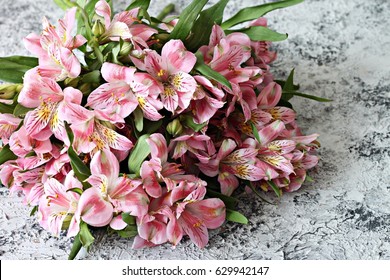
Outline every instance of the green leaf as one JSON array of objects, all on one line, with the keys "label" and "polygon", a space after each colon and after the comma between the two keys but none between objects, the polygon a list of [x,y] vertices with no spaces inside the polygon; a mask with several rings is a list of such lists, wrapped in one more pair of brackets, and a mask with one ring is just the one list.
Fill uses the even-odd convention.
[{"label": "green leaf", "polygon": [[128,11],[130,10],[138,7],[146,11],[149,7],[150,3],[150,0],[134,0],[126,9],[126,11]]},{"label": "green leaf", "polygon": [[273,31],[266,27],[260,26],[252,26],[252,27],[236,30],[226,30],[225,32],[226,34],[230,34],[234,32],[238,32],[243,33],[249,36],[251,40],[256,41],[272,41],[270,42],[282,41],[288,38],[288,35],[286,34],[279,33],[275,31]]},{"label": "green leaf", "polygon": [[13,114],[14,108],[14,106],[13,105],[5,104],[0,102],[0,113],[4,114],[8,113],[9,114]]},{"label": "green leaf", "polygon": [[92,18],[95,13],[95,9],[96,3],[100,0],[89,0],[86,2],[88,2],[84,7],[85,12],[88,14],[90,19]]},{"label": "green leaf", "polygon": [[88,250],[90,246],[91,246],[95,239],[91,233],[88,226],[85,222],[81,221],[80,226],[79,238],[82,245],[82,246]]},{"label": "green leaf", "polygon": [[141,132],[142,131],[144,126],[143,122],[144,118],[142,110],[140,108],[136,108],[133,112],[134,116],[134,120],[135,126],[137,130],[137,131]]},{"label": "green leaf", "polygon": [[65,11],[73,6],[68,4],[70,3],[69,2],[61,0],[54,0],[55,4],[63,10],[65,10]]},{"label": "green leaf", "polygon": [[172,31],[169,37],[169,39],[179,39],[183,41],[185,41],[185,40],[189,34],[195,21],[198,17],[203,8],[208,1],[209,0],[194,0],[191,4],[184,9],[180,15],[179,21],[178,22]]},{"label": "green leaf", "polygon": [[211,198],[218,198],[222,200],[227,208],[233,208],[237,205],[238,201],[236,198],[229,196],[223,195],[222,193],[208,189],[207,190],[207,196]]},{"label": "green leaf", "polygon": [[262,16],[271,11],[278,9],[283,8],[297,4],[302,2],[305,0],[284,0],[286,1],[273,2],[251,7],[248,7],[241,10],[231,18],[223,23],[221,26],[223,29],[227,29],[240,23],[246,22],[252,20],[254,20]]},{"label": "green leaf", "polygon": [[0,151],[0,165],[1,165],[6,162],[10,160],[16,160],[18,158],[10,149],[10,147],[7,143]]},{"label": "green leaf", "polygon": [[267,183],[273,190],[278,197],[281,197],[282,193],[281,191],[276,185],[273,181],[267,181]]},{"label": "green leaf", "polygon": [[23,118],[26,114],[28,112],[32,110],[33,110],[33,108],[29,108],[22,106],[19,102],[15,107],[13,111],[13,115],[17,117]]},{"label": "green leaf", "polygon": [[203,57],[201,53],[196,53],[197,59],[194,69],[200,73],[201,74],[210,79],[214,80],[227,87],[232,90],[232,87],[230,83],[224,76],[210,68],[209,66],[204,63],[204,61]]},{"label": "green leaf", "polygon": [[282,97],[279,101],[277,105],[278,106],[285,107],[293,109],[293,107],[291,103],[283,99],[283,94]]},{"label": "green leaf", "polygon": [[180,115],[179,118],[181,123],[185,126],[189,128],[190,128],[196,132],[198,132],[207,125],[207,122],[201,123],[203,124],[198,124],[194,122],[193,117],[190,115]]},{"label": "green leaf", "polygon": [[16,83],[23,83],[23,77],[25,72],[38,65],[38,59],[33,57],[19,56],[12,56],[8,57],[0,57],[0,80],[7,82]]},{"label": "green leaf", "polygon": [[120,237],[125,238],[130,238],[135,236],[139,234],[138,233],[137,226],[126,226],[126,228],[125,229],[116,231]]},{"label": "green leaf", "polygon": [[290,95],[303,97],[305,98],[314,100],[320,102],[331,102],[334,100],[319,97],[302,93],[294,91],[283,91],[283,94],[287,94]]},{"label": "green leaf", "polygon": [[132,151],[128,161],[128,165],[130,172],[134,172],[138,177],[140,173],[140,168],[143,162],[150,153],[151,152],[148,144],[145,140],[151,135],[147,134],[143,134],[145,135],[140,136],[133,150]]},{"label": "green leaf", "polygon": [[153,134],[155,132],[162,126],[163,122],[162,120],[156,121],[149,121],[151,120],[144,119],[144,126],[143,133],[146,134]]},{"label": "green leaf", "polygon": [[135,217],[130,215],[131,214],[126,213],[122,213],[122,219],[127,225],[131,226],[136,225],[136,222]]},{"label": "green leaf", "polygon": [[86,74],[81,77],[81,81],[84,83],[94,83],[99,84],[100,82],[100,72],[99,70],[95,70]]},{"label": "green leaf", "polygon": [[83,193],[83,190],[79,188],[72,188],[70,189],[69,189],[65,192],[71,191],[76,193],[80,195]]},{"label": "green leaf", "polygon": [[170,4],[169,4],[157,15],[156,19],[159,21],[165,20],[164,19],[164,18],[174,11],[175,7],[176,6],[172,3]]},{"label": "green leaf", "polygon": [[75,236],[74,241],[71,250],[71,251],[68,257],[68,260],[74,260],[78,253],[81,249],[82,248],[82,244],[80,240],[80,233],[79,233]]},{"label": "green leaf", "polygon": [[76,176],[82,183],[85,188],[91,187],[89,183],[84,181],[91,175],[91,174],[90,170],[79,157],[77,153],[74,150],[72,146],[74,138],[73,132],[71,130],[68,124],[65,124],[66,131],[70,141],[70,145],[68,149],[68,155],[70,159],[70,163],[73,170]]},{"label": "green leaf", "polygon": [[260,144],[261,144],[261,140],[259,134],[259,132],[257,128],[251,120],[250,123],[252,130],[253,134],[255,138],[258,142]]},{"label": "green leaf", "polygon": [[[274,80],[275,82],[279,84],[283,89],[284,85],[285,87],[286,81],[280,80]],[[293,85],[293,90],[296,91],[294,90],[299,90],[300,86],[298,85]]]},{"label": "green leaf", "polygon": [[[293,68],[290,73],[282,89],[282,91],[288,92],[289,91],[293,91],[294,89],[294,84],[293,79],[294,81],[294,75],[295,69]],[[286,93],[282,93],[282,98],[287,101],[291,99],[293,96],[292,94]]]},{"label": "green leaf", "polygon": [[187,41],[185,45],[189,50],[196,51],[200,46],[204,45],[208,45],[209,40],[211,33],[213,25],[216,24],[220,25],[222,21],[223,17],[224,10],[229,0],[221,0],[213,6],[205,10],[200,13],[199,17],[194,24],[191,31],[191,37]]},{"label": "green leaf", "polygon": [[38,206],[37,205],[33,207],[30,213],[30,216],[34,216],[35,214],[38,210]]},{"label": "green leaf", "polygon": [[229,209],[226,209],[226,220],[229,221],[243,224],[247,224],[248,223],[248,219],[242,214],[240,212]]}]

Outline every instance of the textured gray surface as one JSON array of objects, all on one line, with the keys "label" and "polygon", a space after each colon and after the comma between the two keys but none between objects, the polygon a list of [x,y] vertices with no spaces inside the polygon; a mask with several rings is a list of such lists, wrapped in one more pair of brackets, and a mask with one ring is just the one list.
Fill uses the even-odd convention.
[{"label": "textured gray surface", "polygon": [[[390,259],[390,173],[388,167],[390,163],[390,53],[390,1],[384,0],[306,0],[304,4],[268,15],[270,27],[290,34],[289,40],[273,46],[279,53],[279,57],[273,68],[277,77],[285,78],[291,68],[296,67],[296,80],[305,92],[333,99],[333,103],[325,104],[299,99],[292,101],[299,114],[299,122],[307,133],[319,132],[322,145],[320,151],[321,161],[317,170],[311,173],[316,182],[306,185],[296,193],[284,195],[276,205],[268,205],[243,195],[240,208],[249,218],[250,224],[245,226],[232,224],[227,224],[220,230],[213,232],[208,246],[201,251],[188,241],[182,242],[175,250],[168,246],[135,251],[131,249],[132,241],[98,234],[96,244],[90,254],[81,256],[86,259]],[[21,198],[9,196],[7,189],[0,188],[0,259],[65,259],[72,243],[66,237],[56,238],[45,232],[29,214],[29,210],[20,203]],[[52,20],[62,16],[62,11],[49,1],[41,0],[0,0],[0,56],[15,54],[27,54],[21,43],[21,39],[32,31],[39,32],[41,16],[46,15]],[[226,12],[231,15],[241,7],[264,2],[249,0],[231,1]],[[153,1],[152,14],[156,13],[167,1]],[[179,4],[188,3],[188,0],[178,0]],[[124,7],[124,0],[116,7]]]}]

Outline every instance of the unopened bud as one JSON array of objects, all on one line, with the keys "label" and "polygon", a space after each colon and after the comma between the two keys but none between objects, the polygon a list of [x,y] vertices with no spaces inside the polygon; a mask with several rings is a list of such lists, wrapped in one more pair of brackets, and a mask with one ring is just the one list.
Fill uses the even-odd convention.
[{"label": "unopened bud", "polygon": [[99,37],[106,31],[104,24],[102,24],[102,23],[99,19],[97,20],[96,20],[92,28],[92,32],[94,36]]},{"label": "unopened bud", "polygon": [[124,42],[120,50],[119,55],[121,56],[125,56],[129,54],[133,48],[133,45],[129,42]]},{"label": "unopened bud", "polygon": [[64,84],[66,85],[64,86],[70,87],[77,88],[78,84],[80,80],[80,77],[76,77],[78,78],[69,78],[65,79]]},{"label": "unopened bud", "polygon": [[89,83],[86,83],[82,84],[79,88],[79,89],[83,94],[84,95],[91,93],[92,89],[92,85]]},{"label": "unopened bud", "polygon": [[183,127],[180,122],[179,119],[175,119],[167,125],[167,132],[171,134],[171,135],[175,137],[179,135],[183,132]]},{"label": "unopened bud", "polygon": [[7,100],[15,98],[13,97],[20,92],[23,86],[24,85],[18,84],[1,84],[0,87],[0,99],[7,99]]}]

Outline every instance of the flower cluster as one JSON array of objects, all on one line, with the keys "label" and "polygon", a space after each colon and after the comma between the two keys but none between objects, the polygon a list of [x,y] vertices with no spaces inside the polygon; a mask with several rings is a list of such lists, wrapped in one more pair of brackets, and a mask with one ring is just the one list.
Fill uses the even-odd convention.
[{"label": "flower cluster", "polygon": [[[297,87],[290,81],[275,81],[269,66],[276,58],[276,53],[270,50],[270,40],[284,35],[268,30],[266,18],[261,17],[251,22],[245,30],[229,30],[233,24],[243,22],[234,18],[224,22],[212,23],[205,39],[196,41],[201,20],[214,10],[204,10],[191,29],[184,33],[194,7],[190,6],[178,19],[155,19],[148,16],[144,6],[133,5],[126,11],[112,15],[110,4],[101,0],[88,13],[81,7],[70,8],[55,28],[44,18],[42,34],[29,34],[24,41],[26,48],[39,58],[37,63],[24,73],[23,84],[2,85],[1,94],[0,135],[2,142],[0,179],[12,192],[24,192],[25,203],[37,209],[40,225],[55,235],[66,229],[69,237],[90,236],[88,227],[107,227],[123,236],[135,236],[133,248],[142,248],[170,242],[175,247],[186,234],[201,249],[208,243],[208,229],[219,228],[228,217],[224,201],[240,187],[255,190],[274,190],[277,194],[298,190],[306,178],[308,169],[314,168],[318,161],[315,151],[319,146],[316,134],[304,136],[295,121],[297,115],[288,102]],[[74,35],[77,8],[80,14],[79,23],[85,27]],[[226,5],[227,1],[220,1],[216,6]]]}]

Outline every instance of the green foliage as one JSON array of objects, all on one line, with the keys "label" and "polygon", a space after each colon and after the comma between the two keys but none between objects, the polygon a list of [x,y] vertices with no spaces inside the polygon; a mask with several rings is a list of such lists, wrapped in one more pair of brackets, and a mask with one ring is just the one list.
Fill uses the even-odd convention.
[{"label": "green foliage", "polygon": [[224,76],[210,68],[209,66],[204,63],[204,60],[202,54],[198,52],[197,54],[196,52],[197,60],[194,69],[200,73],[201,74],[210,79],[214,80],[227,87],[232,90],[232,87],[230,83]]},{"label": "green foliage", "polygon": [[10,160],[16,160],[17,158],[17,157],[10,149],[10,147],[7,143],[0,151],[0,165]]},{"label": "green foliage", "polygon": [[138,176],[139,176],[140,172],[140,169],[143,162],[150,153],[150,149],[148,144],[145,140],[151,135],[147,134],[143,134],[145,135],[140,136],[133,150],[132,151],[128,161],[128,166],[130,171]]},{"label": "green foliage", "polygon": [[244,224],[248,224],[248,219],[242,214],[240,212],[229,209],[226,209],[226,220],[229,221]]},{"label": "green foliage", "polygon": [[269,41],[273,42],[286,40],[289,36],[286,34],[279,33],[262,26],[253,26],[248,28],[237,30],[226,30],[225,32],[226,34],[230,34],[234,32],[238,32],[243,33],[249,36],[251,40],[256,41]]},{"label": "green foliage", "polygon": [[298,4],[305,0],[284,0],[286,1],[281,1],[263,4],[258,6],[248,7],[241,10],[231,18],[225,22],[221,25],[223,29],[227,29],[238,24],[249,21],[257,19],[262,16],[271,11],[282,8]]},{"label": "green foliage", "polygon": [[38,59],[33,57],[21,56],[12,56],[8,57],[0,57],[0,80],[7,82],[16,83],[23,83],[23,77],[25,72],[38,65]]},{"label": "green foliage", "polygon": [[194,0],[191,4],[184,9],[180,15],[179,21],[178,22],[172,31],[169,37],[169,39],[179,39],[183,41],[185,41],[185,40],[189,34],[195,21],[198,17],[203,8],[208,1],[209,0]]},{"label": "green foliage", "polygon": [[221,0],[213,6],[201,12],[198,19],[195,22],[191,30],[191,36],[187,41],[185,45],[189,50],[196,51],[200,46],[204,45],[208,45],[209,40],[212,30],[213,24],[221,24],[223,17],[224,10],[229,0]]}]

